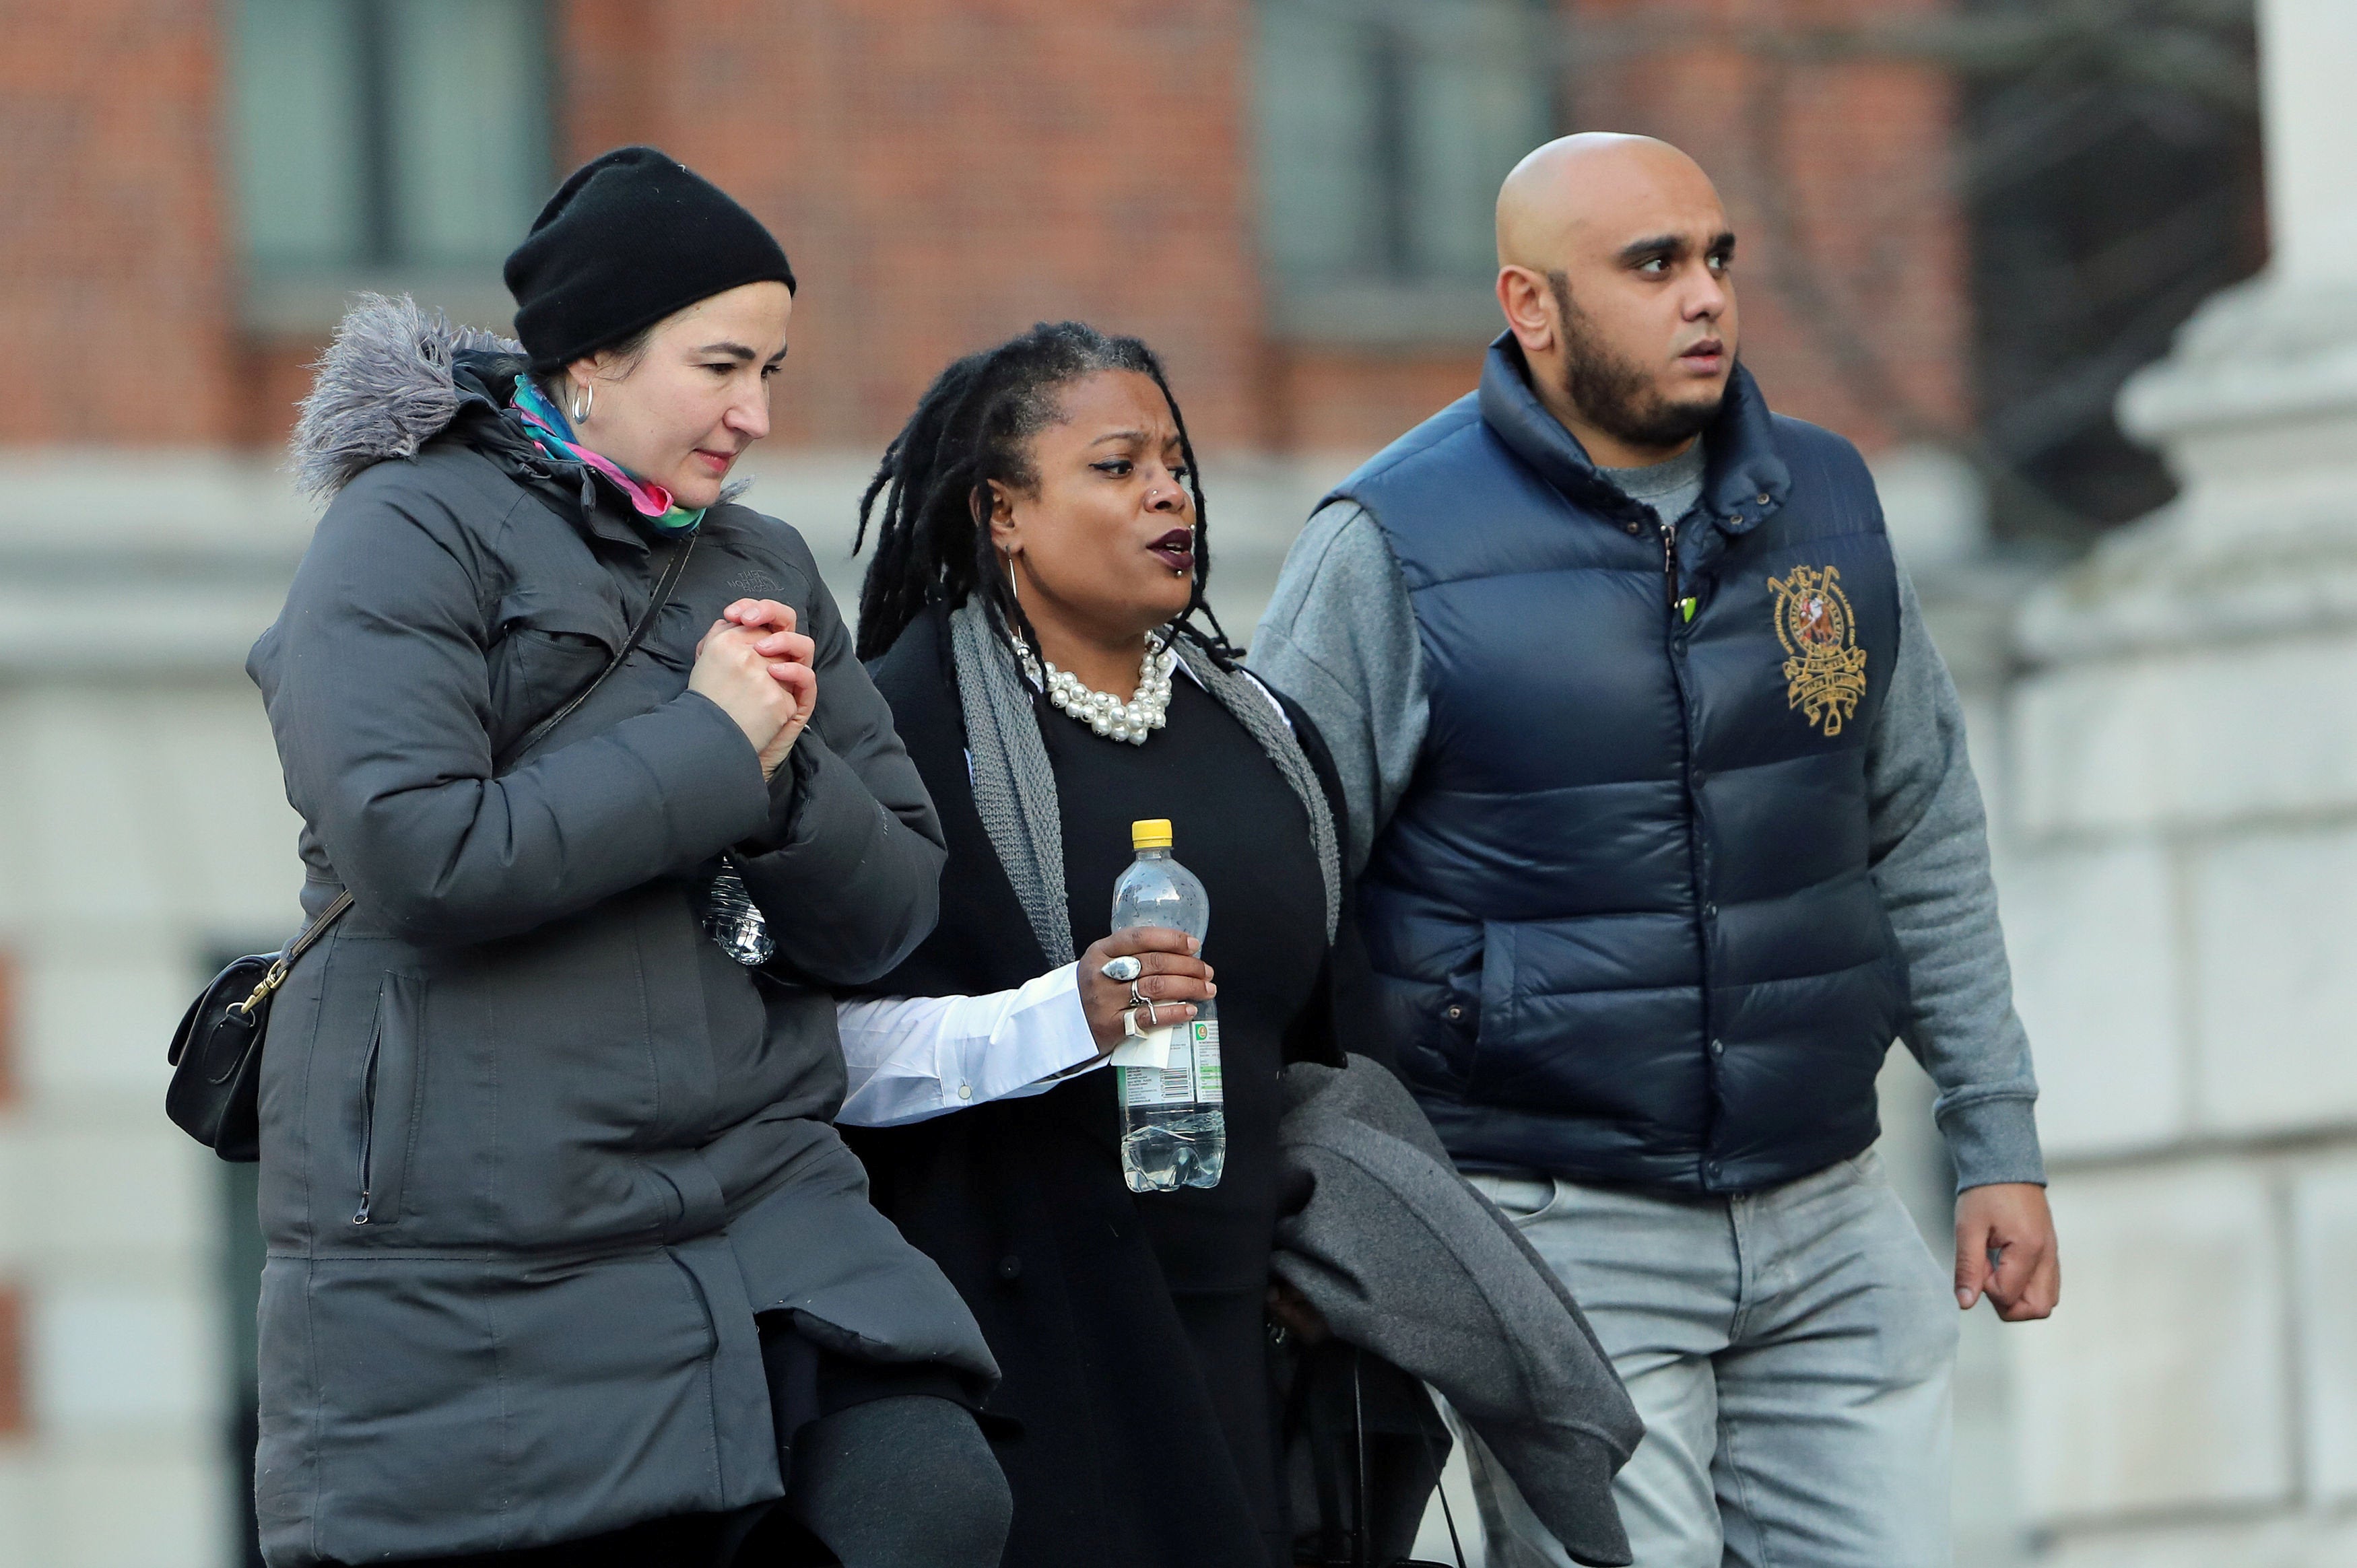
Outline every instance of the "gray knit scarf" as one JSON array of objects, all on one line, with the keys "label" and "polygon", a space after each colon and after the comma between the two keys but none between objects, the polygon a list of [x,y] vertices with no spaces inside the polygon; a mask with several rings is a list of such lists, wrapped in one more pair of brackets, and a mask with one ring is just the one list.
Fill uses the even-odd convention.
[{"label": "gray knit scarf", "polygon": [[[1035,718],[1034,693],[1004,638],[992,628],[980,603],[971,598],[950,615],[952,657],[968,741],[974,800],[984,826],[1051,967],[1075,961],[1061,851],[1061,824],[1056,780]],[[1265,689],[1248,674],[1222,670],[1200,648],[1182,639],[1177,646],[1184,665],[1258,742],[1301,801],[1309,822],[1325,894],[1326,929],[1329,943],[1336,930],[1340,901],[1340,855],[1335,828],[1322,787],[1284,714]]]}]

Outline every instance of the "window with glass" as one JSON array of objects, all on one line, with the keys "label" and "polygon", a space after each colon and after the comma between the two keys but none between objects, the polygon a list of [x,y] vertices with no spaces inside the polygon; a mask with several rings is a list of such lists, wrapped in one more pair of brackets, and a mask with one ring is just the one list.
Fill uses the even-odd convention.
[{"label": "window with glass", "polygon": [[1263,246],[1281,326],[1313,336],[1455,336],[1492,320],[1486,293],[1494,273],[1493,209],[1499,182],[1523,156],[1555,133],[1560,53],[1550,0],[1260,0],[1256,97]]},{"label": "window with glass", "polygon": [[234,168],[245,259],[258,305],[267,313],[273,297],[383,282],[463,292],[497,286],[499,263],[549,193],[552,162],[547,16],[541,0],[234,0]]}]

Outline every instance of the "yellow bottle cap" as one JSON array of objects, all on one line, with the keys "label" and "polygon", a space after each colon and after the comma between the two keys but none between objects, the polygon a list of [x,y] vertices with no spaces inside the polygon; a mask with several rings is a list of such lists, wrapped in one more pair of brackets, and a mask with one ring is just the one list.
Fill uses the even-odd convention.
[{"label": "yellow bottle cap", "polygon": [[1168,818],[1135,821],[1132,826],[1133,850],[1172,847],[1172,823]]}]

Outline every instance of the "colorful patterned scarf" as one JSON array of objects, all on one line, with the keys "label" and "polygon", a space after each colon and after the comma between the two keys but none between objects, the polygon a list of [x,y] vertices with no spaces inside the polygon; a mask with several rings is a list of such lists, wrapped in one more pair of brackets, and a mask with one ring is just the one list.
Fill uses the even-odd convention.
[{"label": "colorful patterned scarf", "polygon": [[[536,432],[534,442],[548,457],[581,463],[607,478],[629,498],[634,509],[658,536],[678,538],[695,530],[705,511],[681,508],[666,487],[640,478],[601,455],[579,444],[565,414],[527,374],[517,376],[511,405],[528,427]],[[551,442],[562,451],[550,451]]]}]

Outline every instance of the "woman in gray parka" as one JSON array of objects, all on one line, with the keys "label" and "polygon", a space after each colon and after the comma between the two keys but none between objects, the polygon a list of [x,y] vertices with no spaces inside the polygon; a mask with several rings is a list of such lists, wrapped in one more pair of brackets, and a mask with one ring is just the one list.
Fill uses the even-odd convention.
[{"label": "woman in gray parka", "polygon": [[[296,439],[304,480],[333,497],[280,617],[252,654],[303,832],[308,914],[350,890],[352,908],[295,967],[273,1011],[262,1079],[261,1539],[273,1567],[392,1561],[579,1566],[823,1561],[813,1535],[846,1564],[996,1564],[1007,1521],[1005,1485],[970,1412],[996,1369],[956,1291],[867,1204],[863,1171],[828,1124],[845,1083],[828,986],[868,981],[898,965],[933,925],[942,851],[935,815],[801,538],[726,497],[727,471],[768,426],[768,381],[784,356],[793,279],[776,241],[728,197],[651,148],[626,148],[576,171],[507,264],[522,345],[428,321],[406,302],[363,301],[324,361]],[[620,652],[668,571],[675,583],[639,647],[563,722],[519,757],[506,755]]]}]

